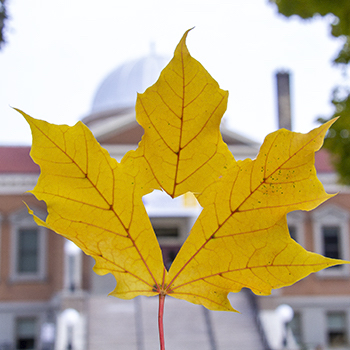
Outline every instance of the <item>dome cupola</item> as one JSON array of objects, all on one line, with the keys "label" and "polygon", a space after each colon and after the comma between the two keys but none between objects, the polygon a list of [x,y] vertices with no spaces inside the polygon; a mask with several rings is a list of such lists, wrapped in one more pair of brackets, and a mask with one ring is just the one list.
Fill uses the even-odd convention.
[{"label": "dome cupola", "polygon": [[150,54],[139,59],[127,62],[118,67],[107,76],[102,82],[98,88],[93,100],[91,111],[91,114],[99,113],[117,109],[134,108],[136,101],[137,93],[141,93],[156,82],[162,70],[169,61],[163,57],[158,55],[152,50]]}]

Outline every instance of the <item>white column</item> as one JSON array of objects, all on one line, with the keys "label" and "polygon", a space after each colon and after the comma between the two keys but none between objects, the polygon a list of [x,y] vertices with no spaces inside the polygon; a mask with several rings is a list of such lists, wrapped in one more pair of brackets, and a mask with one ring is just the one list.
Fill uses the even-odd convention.
[{"label": "white column", "polygon": [[85,347],[84,333],[85,325],[85,318],[75,309],[70,308],[65,310],[58,316],[57,323],[57,334],[56,339],[55,350],[86,350]]},{"label": "white column", "polygon": [[67,240],[64,247],[65,253],[65,264],[64,285],[64,289],[73,292],[81,289],[82,285],[82,251],[71,241]]}]

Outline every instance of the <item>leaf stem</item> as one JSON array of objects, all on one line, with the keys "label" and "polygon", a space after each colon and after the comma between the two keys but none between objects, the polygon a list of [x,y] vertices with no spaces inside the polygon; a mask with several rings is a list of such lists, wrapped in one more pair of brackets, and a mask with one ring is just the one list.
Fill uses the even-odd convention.
[{"label": "leaf stem", "polygon": [[161,294],[163,293],[159,294],[159,301],[158,320],[159,337],[160,343],[160,350],[165,350],[164,328],[163,324],[164,306],[165,298],[165,294]]}]

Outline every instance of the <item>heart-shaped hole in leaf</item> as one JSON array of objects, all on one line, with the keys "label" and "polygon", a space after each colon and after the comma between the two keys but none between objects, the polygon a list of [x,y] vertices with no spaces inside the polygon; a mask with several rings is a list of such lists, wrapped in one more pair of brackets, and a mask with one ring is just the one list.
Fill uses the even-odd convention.
[{"label": "heart-shaped hole in leaf", "polygon": [[172,198],[163,191],[155,190],[153,192],[143,197],[143,201],[162,251],[164,263],[166,268],[169,269],[177,254],[192,228],[202,209],[194,195],[190,191],[176,198]]}]

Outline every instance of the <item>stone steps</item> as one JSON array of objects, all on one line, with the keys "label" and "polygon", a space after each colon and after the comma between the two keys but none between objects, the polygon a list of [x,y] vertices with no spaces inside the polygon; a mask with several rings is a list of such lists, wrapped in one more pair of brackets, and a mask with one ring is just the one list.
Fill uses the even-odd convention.
[{"label": "stone steps", "polygon": [[[263,350],[259,335],[256,329],[252,311],[245,292],[230,294],[229,298],[234,308],[238,309],[240,313],[209,311],[203,307],[169,297],[166,298],[165,305],[164,321],[166,350]],[[158,311],[158,297],[151,298],[141,297],[126,301],[115,298],[97,295],[89,297],[88,334],[88,350],[154,350],[159,348],[157,317]]]}]

